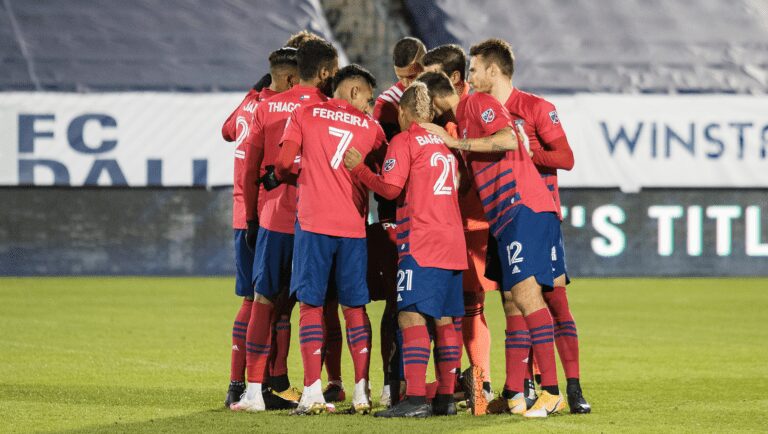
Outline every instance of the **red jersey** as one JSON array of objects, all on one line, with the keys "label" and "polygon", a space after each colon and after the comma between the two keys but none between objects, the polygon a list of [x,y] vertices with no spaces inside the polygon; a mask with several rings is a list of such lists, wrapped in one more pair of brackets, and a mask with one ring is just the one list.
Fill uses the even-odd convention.
[{"label": "red jersey", "polygon": [[381,125],[399,125],[398,118],[398,110],[400,99],[405,89],[405,88],[399,81],[388,89],[382,92],[377,98],[374,107],[373,116]]},{"label": "red jersey", "polygon": [[[262,101],[258,106],[254,115],[251,129],[252,139],[251,146],[263,148],[263,158],[259,168],[250,168],[246,170],[259,170],[259,178],[266,173],[265,166],[274,165],[280,151],[281,138],[286,127],[286,123],[294,110],[304,105],[309,105],[324,101],[327,99],[318,88],[299,85],[295,85],[289,90]],[[288,184],[283,184],[269,192],[259,185],[259,202],[258,207],[259,225],[270,231],[293,234],[296,217],[296,187]]]},{"label": "red jersey", "polygon": [[[245,139],[249,133],[252,118],[259,101],[270,97],[278,93],[267,88],[259,92],[253,89],[249,92],[238,107],[225,122],[222,128],[222,136],[228,141],[235,139],[234,164],[233,189],[233,228],[238,229],[247,229],[246,216],[243,193],[243,178],[245,163],[245,144],[247,143]],[[235,130],[230,131],[231,126]]]},{"label": "red jersey", "polygon": [[[463,227],[465,231],[487,230],[489,226],[475,185],[471,182],[463,188],[467,190],[459,192],[459,205],[462,217]],[[466,163],[466,153],[462,153],[463,158],[459,167],[459,173],[463,179],[471,179],[470,170]],[[448,122],[445,126],[446,131],[454,138],[459,138],[458,131],[458,126],[452,122]]]},{"label": "red jersey", "polygon": [[395,136],[389,146],[383,167],[382,176],[385,183],[404,188],[405,192],[400,198],[397,211],[397,243],[399,256],[411,255],[420,266],[462,271],[467,268],[466,247],[457,193],[458,183],[456,158],[441,139],[414,123],[409,129]]},{"label": "red jersey", "polygon": [[[510,114],[518,131],[522,128],[529,143],[529,148],[534,154],[534,163],[538,152],[549,143],[566,136],[553,104],[536,95],[521,91],[514,88],[504,105]],[[547,187],[552,193],[556,206],[558,217],[562,220],[557,174],[557,167],[548,167],[537,163],[536,166]]]},{"label": "red jersey", "polygon": [[356,109],[345,100],[332,99],[325,102],[300,108],[293,112],[280,142],[294,141],[300,145],[301,165],[298,180],[298,220],[302,230],[326,235],[351,238],[366,238],[365,223],[367,215],[368,191],[362,183],[352,179],[350,172],[343,166],[343,156],[348,147],[354,147],[364,156],[386,144],[384,133],[378,123],[370,116]]},{"label": "red jersey", "polygon": [[[515,216],[521,204],[536,212],[556,212],[553,199],[530,158],[525,147],[521,145],[517,150],[497,153],[470,153],[467,157],[482,204],[492,232],[496,237]],[[503,129],[512,126],[512,120],[505,108],[491,95],[483,93],[475,93],[460,101],[456,112],[460,130],[463,138],[476,138],[490,136]]]}]

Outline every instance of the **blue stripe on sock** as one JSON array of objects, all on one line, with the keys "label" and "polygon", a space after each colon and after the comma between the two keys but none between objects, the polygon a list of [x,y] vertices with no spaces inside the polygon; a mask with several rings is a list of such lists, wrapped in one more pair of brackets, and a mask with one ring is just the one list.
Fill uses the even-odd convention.
[{"label": "blue stripe on sock", "polygon": [[536,341],[537,340],[532,341],[533,346],[534,345],[538,345],[542,344],[551,343],[555,341],[552,339],[544,339],[546,340],[542,340]]},{"label": "blue stripe on sock", "polygon": [[573,333],[556,333],[555,335],[556,339],[557,337],[566,336],[575,337],[573,338],[578,338],[578,335]]},{"label": "blue stripe on sock", "polygon": [[300,343],[302,344],[312,342],[322,342],[323,340],[322,338],[318,337],[309,337],[311,338],[300,339]]},{"label": "blue stripe on sock", "polygon": [[350,346],[351,345],[364,340],[368,339],[371,336],[367,334],[366,334],[355,338],[349,341]]},{"label": "blue stripe on sock", "polygon": [[246,327],[249,325],[247,324],[249,323],[245,322],[234,321],[234,324]]},{"label": "blue stripe on sock", "polygon": [[538,327],[530,329],[529,330],[530,334],[531,333],[541,330],[548,329],[552,329],[553,327],[553,325],[549,324],[547,325],[545,325]]}]

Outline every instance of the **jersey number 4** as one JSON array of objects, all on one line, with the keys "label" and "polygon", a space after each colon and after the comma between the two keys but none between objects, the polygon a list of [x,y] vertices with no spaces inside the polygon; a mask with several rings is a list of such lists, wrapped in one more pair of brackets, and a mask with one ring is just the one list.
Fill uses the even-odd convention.
[{"label": "jersey number 4", "polygon": [[438,163],[442,163],[442,171],[434,185],[433,189],[434,195],[450,195],[452,192],[452,188],[450,185],[446,186],[446,181],[447,183],[450,174],[451,176],[454,188],[458,188],[458,181],[455,166],[455,159],[453,155],[447,155],[437,152],[436,152],[431,155],[430,162],[431,167],[437,167]]},{"label": "jersey number 4", "polygon": [[334,127],[329,127],[329,134],[335,137],[339,137],[340,139],[335,152],[330,162],[332,168],[337,169],[341,164],[343,160],[343,156],[352,140],[354,134],[350,131],[341,129]]}]

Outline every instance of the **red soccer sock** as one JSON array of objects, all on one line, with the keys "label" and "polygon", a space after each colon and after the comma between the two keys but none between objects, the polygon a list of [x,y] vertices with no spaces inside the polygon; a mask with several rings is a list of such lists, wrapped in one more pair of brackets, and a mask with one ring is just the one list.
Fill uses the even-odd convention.
[{"label": "red soccer sock", "polygon": [[249,321],[251,314],[252,305],[253,301],[243,298],[242,304],[234,320],[232,336],[231,369],[230,380],[236,382],[245,382],[246,355],[246,335]]},{"label": "red soccer sock", "polygon": [[426,374],[430,353],[430,340],[426,325],[418,325],[402,329],[403,339],[403,360],[406,382],[406,395],[411,396],[426,396]]},{"label": "red soccer sock", "polygon": [[470,305],[465,304],[465,315],[463,319],[462,334],[464,346],[466,347],[468,357],[472,365],[476,365],[483,369],[485,376],[483,381],[490,381],[490,334],[484,313],[484,303],[479,303]]},{"label": "red soccer sock", "polygon": [[436,394],[438,393],[439,383],[438,381],[432,381],[434,382],[427,383],[425,384],[426,398],[431,400],[435,398]]},{"label": "red soccer sock", "polygon": [[341,381],[341,369],[342,335],[338,311],[338,301],[328,301],[324,308],[323,321],[325,335],[324,362],[328,381]]},{"label": "red soccer sock", "polygon": [[320,377],[322,366],[323,328],[322,324],[323,310],[322,306],[313,306],[302,303],[300,305],[299,339],[304,371],[304,386],[307,387],[315,383]]},{"label": "red soccer sock", "polygon": [[273,306],[270,304],[265,304],[255,301],[252,305],[252,311],[247,332],[247,341],[246,345],[247,351],[247,378],[249,383],[263,383],[267,374],[267,363],[269,359],[271,348],[271,342],[272,320]]},{"label": "red soccer sock", "polygon": [[274,328],[273,341],[274,357],[270,369],[270,374],[274,377],[286,375],[288,371],[287,364],[287,360],[289,352],[291,336],[291,329],[290,316],[281,316],[275,324]]},{"label": "red soccer sock", "polygon": [[461,346],[459,340],[460,332],[456,330],[454,324],[450,324],[436,327],[436,366],[438,386],[437,394],[451,394],[454,392],[456,379],[456,371],[460,363],[460,350]]},{"label": "red soccer sock", "polygon": [[368,380],[370,360],[371,334],[371,325],[364,307],[351,307],[343,310],[346,326],[347,343],[352,357],[355,373],[355,383],[357,383],[362,379]]},{"label": "red soccer sock", "polygon": [[570,310],[565,287],[555,287],[553,291],[544,293],[544,298],[548,305],[554,321],[555,331],[555,341],[560,358],[562,364],[565,372],[566,378],[579,378],[580,374],[579,369],[579,346],[577,330],[574,319]]},{"label": "red soccer sock", "polygon": [[554,353],[554,335],[553,331],[552,318],[547,308],[543,308],[532,313],[525,317],[525,321],[528,327],[530,334],[534,357],[541,371],[541,384],[543,388],[549,387],[554,389],[558,387],[556,365]]},{"label": "red soccer sock", "polygon": [[506,316],[506,327],[505,352],[506,372],[505,389],[514,392],[522,392],[524,380],[528,369],[529,354],[531,349],[531,339],[526,322],[522,315]]}]

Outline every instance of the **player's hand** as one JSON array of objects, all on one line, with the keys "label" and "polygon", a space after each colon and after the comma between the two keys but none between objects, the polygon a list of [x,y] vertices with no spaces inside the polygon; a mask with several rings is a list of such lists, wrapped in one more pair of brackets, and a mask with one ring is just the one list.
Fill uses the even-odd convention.
[{"label": "player's hand", "polygon": [[443,128],[435,124],[431,123],[420,123],[419,125],[426,130],[431,133],[441,138],[446,144],[450,148],[458,148],[458,140],[454,138]]},{"label": "player's hand", "polygon": [[246,240],[246,244],[248,248],[251,252],[254,252],[255,248],[258,231],[259,225],[258,220],[248,220],[247,223]]},{"label": "player's hand", "polygon": [[343,160],[345,166],[349,171],[353,170],[356,166],[360,164],[363,158],[361,153],[353,147],[351,147],[345,152]]},{"label": "player's hand", "polygon": [[265,190],[270,191],[276,188],[281,185],[281,181],[277,179],[274,170],[275,166],[271,165],[265,166],[266,174],[259,179],[259,182],[264,186]]}]

